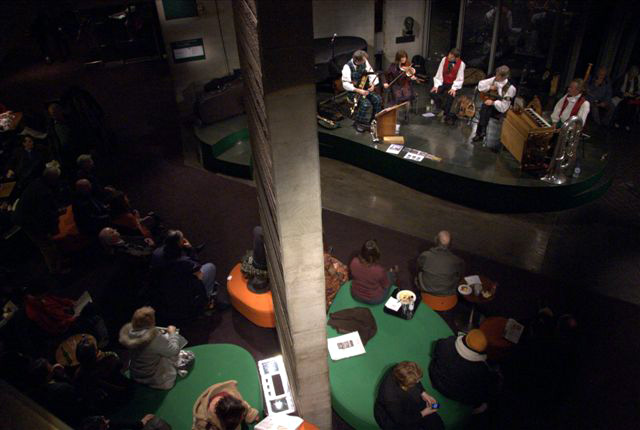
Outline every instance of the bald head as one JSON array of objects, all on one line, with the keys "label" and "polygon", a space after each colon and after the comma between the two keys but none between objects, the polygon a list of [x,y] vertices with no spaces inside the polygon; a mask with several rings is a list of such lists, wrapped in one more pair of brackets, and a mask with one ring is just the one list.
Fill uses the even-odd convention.
[{"label": "bald head", "polygon": [[90,193],[92,188],[91,183],[89,180],[85,179],[81,179],[77,181],[76,180],[75,187],[76,191],[81,194],[86,195]]},{"label": "bald head", "polygon": [[106,247],[112,246],[117,244],[122,241],[121,237],[118,231],[112,228],[106,227],[101,230],[99,234],[99,238],[101,243]]},{"label": "bald head", "polygon": [[436,237],[436,242],[438,246],[441,246],[447,248],[449,247],[451,241],[451,237],[449,232],[444,230],[440,231]]}]

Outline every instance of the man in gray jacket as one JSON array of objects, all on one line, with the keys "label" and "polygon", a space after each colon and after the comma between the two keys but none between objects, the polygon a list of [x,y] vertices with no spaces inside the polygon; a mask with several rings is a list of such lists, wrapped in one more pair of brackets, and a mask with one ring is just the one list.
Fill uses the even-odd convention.
[{"label": "man in gray jacket", "polygon": [[457,286],[463,275],[464,271],[464,264],[463,260],[453,254],[450,250],[451,237],[449,231],[440,231],[436,237],[436,246],[420,254],[418,258],[418,267],[417,284],[424,292],[438,296],[446,296],[456,294]]}]

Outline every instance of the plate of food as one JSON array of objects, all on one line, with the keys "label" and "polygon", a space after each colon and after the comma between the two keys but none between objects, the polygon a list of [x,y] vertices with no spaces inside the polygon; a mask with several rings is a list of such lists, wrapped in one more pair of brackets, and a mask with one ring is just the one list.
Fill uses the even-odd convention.
[{"label": "plate of food", "polygon": [[464,284],[458,286],[458,292],[462,295],[466,296],[472,294],[473,290],[471,286]]},{"label": "plate of food", "polygon": [[409,305],[408,304],[416,301],[416,296],[414,292],[410,290],[402,290],[397,293],[396,298],[400,303]]}]

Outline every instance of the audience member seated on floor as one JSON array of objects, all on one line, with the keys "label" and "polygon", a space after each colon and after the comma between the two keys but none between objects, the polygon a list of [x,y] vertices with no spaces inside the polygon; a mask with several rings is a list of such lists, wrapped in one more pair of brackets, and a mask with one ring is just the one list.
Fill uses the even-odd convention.
[{"label": "audience member seated on floor", "polygon": [[327,310],[328,310],[336,296],[340,288],[348,279],[348,270],[347,266],[331,254],[330,251],[324,251],[324,265],[325,283],[326,305]]},{"label": "audience member seated on floor", "polygon": [[358,256],[354,257],[349,264],[350,275],[352,280],[351,291],[352,297],[357,301],[369,304],[379,304],[386,300],[390,286],[395,282],[397,267],[392,268],[387,271],[384,267],[378,264],[380,257],[380,251],[376,240],[367,240],[363,245]]},{"label": "audience member seated on floor", "polygon": [[78,169],[76,175],[76,180],[82,179],[86,179],[90,181],[92,185],[92,194],[101,201],[106,202],[115,191],[115,188],[109,185],[105,186],[95,172],[95,165],[92,156],[89,154],[82,154],[77,157],[76,162]]},{"label": "audience member seated on floor", "polygon": [[446,397],[474,407],[474,413],[482,413],[487,407],[487,403],[497,391],[500,377],[498,373],[490,368],[486,361],[487,357],[484,353],[487,346],[487,340],[483,332],[478,329],[473,329],[465,336],[451,336],[447,338],[436,340],[429,369],[429,373],[432,386]]},{"label": "audience member seated on floor", "polygon": [[14,218],[15,222],[21,226],[27,236],[38,248],[43,256],[48,269],[51,274],[58,274],[67,271],[63,269],[61,255],[52,238],[58,231],[58,217],[60,213],[55,196],[61,172],[59,168],[53,165],[49,165],[45,169],[41,177],[33,181],[24,191],[16,207]]},{"label": "audience member seated on floor", "polygon": [[247,423],[252,423],[258,421],[259,417],[258,411],[250,406],[243,398],[237,388],[237,382],[232,380],[212,385],[201,394],[196,401],[193,408],[193,421],[192,430],[239,430],[243,421]]},{"label": "audience member seated on floor", "polygon": [[171,426],[165,421],[151,414],[146,414],[141,420],[132,422],[125,422],[110,420],[103,416],[93,416],[83,419],[79,427],[79,430],[172,430]]},{"label": "audience member seated on floor", "polygon": [[124,235],[141,236],[151,239],[154,238],[150,229],[154,223],[153,217],[149,216],[142,218],[137,210],[131,208],[128,198],[122,191],[115,191],[108,200],[112,225],[118,228]]},{"label": "audience member seated on floor", "polygon": [[608,76],[607,68],[601,66],[588,83],[586,93],[586,99],[590,102],[591,110],[591,116],[597,125],[609,126],[614,110],[614,106],[612,102],[612,86]]},{"label": "audience member seated on floor", "polygon": [[47,109],[50,118],[48,124],[47,135],[50,142],[50,148],[53,158],[59,161],[65,174],[65,178],[73,178],[72,173],[75,167],[76,158],[80,153],[79,146],[79,140],[76,129],[72,127],[67,119],[62,106],[58,103],[51,103]]},{"label": "audience member seated on floor", "polygon": [[92,185],[87,179],[81,179],[76,182],[74,199],[72,205],[73,213],[76,224],[80,232],[92,236],[97,236],[102,229],[110,224],[109,208],[91,193]]},{"label": "audience member seated on floor", "polygon": [[440,231],[435,239],[436,246],[426,251],[422,252],[418,258],[418,268],[417,283],[421,290],[427,293],[437,296],[446,296],[455,295],[457,287],[464,273],[464,261],[452,253],[450,249],[451,243],[451,237],[449,231]]},{"label": "audience member seated on floor", "polygon": [[49,361],[43,358],[39,358],[32,361],[29,367],[27,378],[30,386],[29,394],[42,406],[64,421],[72,425],[83,415],[84,407],[73,385],[67,376],[63,367],[59,364],[52,365]]},{"label": "audience member seated on floor", "polygon": [[33,322],[37,327],[49,336],[67,337],[79,333],[88,333],[94,335],[98,342],[98,346],[105,346],[109,340],[108,332],[103,318],[99,315],[96,305],[90,302],[85,305],[76,317],[76,302],[70,299],[56,296],[50,293],[35,292],[24,296],[24,313],[29,321]]},{"label": "audience member seated on floor", "polygon": [[16,181],[16,188],[11,195],[15,196],[19,196],[24,190],[30,182],[36,179],[41,175],[46,163],[49,159],[46,149],[43,145],[36,145],[32,137],[24,135],[21,139],[21,146],[15,149],[7,165],[6,178]]},{"label": "audience member seated on floor", "polygon": [[131,385],[130,381],[122,374],[123,364],[116,353],[108,351],[100,351],[91,337],[84,337],[78,344],[76,348],[76,357],[79,364],[73,378],[73,382],[86,408],[93,413],[103,413],[113,410],[114,407],[127,401]]},{"label": "audience member seated on floor", "polygon": [[176,381],[177,370],[174,364],[178,357],[181,347],[180,343],[181,339],[174,325],[167,326],[166,331],[156,327],[155,309],[148,307],[141,307],[134,312],[131,322],[124,325],[120,330],[119,341],[130,353],[129,371],[132,379],[137,382],[157,389],[168,390],[172,388]]},{"label": "audience member seated on floor", "polygon": [[382,430],[423,430],[444,429],[443,421],[432,405],[437,403],[437,400],[428,394],[420,381],[423,376],[423,371],[416,362],[403,361],[397,364],[384,375],[379,386],[374,408],[374,418]]},{"label": "audience member seated on floor", "polygon": [[145,258],[151,256],[155,248],[155,244],[153,239],[140,236],[122,236],[116,228],[106,227],[99,232],[99,240],[106,253],[112,255],[119,255],[138,258],[138,257]]},{"label": "audience member seated on floor", "polygon": [[152,281],[155,285],[155,292],[153,300],[157,307],[159,313],[163,319],[177,320],[192,317],[201,313],[212,300],[217,292],[215,283],[216,267],[213,263],[200,264],[195,257],[195,251],[190,243],[179,230],[169,230],[163,246],[154,251],[151,259]]},{"label": "audience member seated on floor", "polygon": [[618,98],[619,102],[617,105],[614,122],[615,128],[624,127],[626,131],[630,131],[631,127],[638,112],[638,108],[640,105],[640,68],[635,65],[630,67],[629,71],[625,75],[620,89]]}]

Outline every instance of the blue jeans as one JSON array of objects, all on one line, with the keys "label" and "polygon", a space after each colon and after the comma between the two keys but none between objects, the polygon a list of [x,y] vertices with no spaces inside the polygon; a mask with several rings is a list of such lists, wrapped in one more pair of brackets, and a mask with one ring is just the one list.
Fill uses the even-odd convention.
[{"label": "blue jeans", "polygon": [[212,263],[206,263],[201,266],[200,270],[203,274],[203,278],[202,281],[204,285],[206,291],[207,297],[211,297],[217,293],[216,288],[215,282],[216,272],[216,266]]}]

